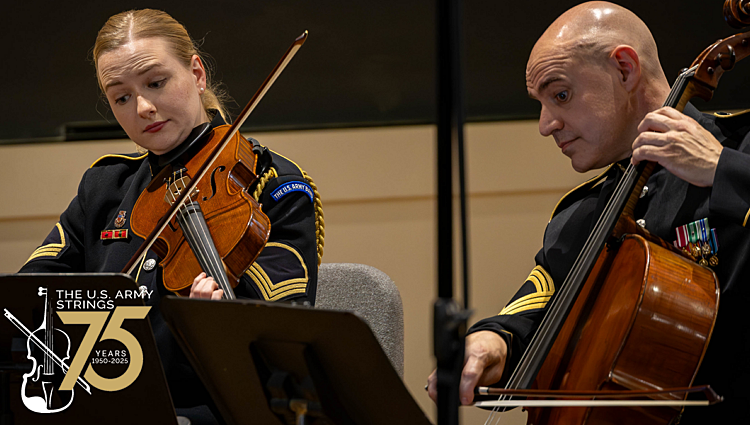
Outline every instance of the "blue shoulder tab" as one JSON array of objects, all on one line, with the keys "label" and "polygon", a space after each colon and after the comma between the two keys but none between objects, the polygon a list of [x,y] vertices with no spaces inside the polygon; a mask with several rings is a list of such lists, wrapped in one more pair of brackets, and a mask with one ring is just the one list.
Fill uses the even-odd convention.
[{"label": "blue shoulder tab", "polygon": [[306,183],[298,181],[290,181],[279,186],[271,193],[271,197],[277,202],[284,196],[290,193],[295,192],[304,192],[309,198],[311,203],[313,202],[314,194],[312,188]]}]

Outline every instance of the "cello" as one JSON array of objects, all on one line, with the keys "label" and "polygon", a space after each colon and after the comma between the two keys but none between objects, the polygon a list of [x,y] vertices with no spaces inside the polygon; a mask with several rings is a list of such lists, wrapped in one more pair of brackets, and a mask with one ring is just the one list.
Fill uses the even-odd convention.
[{"label": "cello", "polygon": [[[682,405],[691,404],[684,392],[676,393],[668,390],[691,385],[699,368],[712,334],[719,303],[719,286],[713,271],[696,263],[700,255],[683,252],[637,225],[634,216],[635,207],[646,181],[653,171],[656,164],[643,162],[628,167],[565,280],[552,302],[532,341],[511,377],[503,395],[520,388],[559,389],[571,394],[587,392],[593,397],[614,390],[627,390],[640,397],[651,391],[650,398],[631,408],[587,407],[560,408],[562,402],[553,408],[529,408],[528,423],[603,424],[669,424],[679,420]],[[710,99],[723,73],[733,68],[736,62],[750,55],[750,34],[739,34],[716,42],[703,51],[688,70],[681,73],[664,105],[681,111],[692,98]],[[747,2],[728,1],[724,5],[732,9],[731,16],[742,23],[742,11],[747,10]],[[525,405],[523,400],[495,405]]]}]

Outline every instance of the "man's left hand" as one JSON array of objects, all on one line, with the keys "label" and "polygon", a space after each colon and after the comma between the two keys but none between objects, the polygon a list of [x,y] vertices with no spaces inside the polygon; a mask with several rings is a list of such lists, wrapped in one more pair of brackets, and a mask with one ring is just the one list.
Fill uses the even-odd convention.
[{"label": "man's left hand", "polygon": [[705,187],[712,186],[717,165],[723,147],[713,135],[694,120],[670,107],[664,107],[646,115],[638,127],[639,135],[633,143],[633,154],[632,161],[635,165],[641,161],[648,161],[657,162],[674,175],[696,186]]}]

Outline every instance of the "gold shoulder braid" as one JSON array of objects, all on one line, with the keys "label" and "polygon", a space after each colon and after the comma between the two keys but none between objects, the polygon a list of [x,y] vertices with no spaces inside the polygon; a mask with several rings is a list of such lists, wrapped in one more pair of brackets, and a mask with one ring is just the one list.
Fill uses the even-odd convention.
[{"label": "gold shoulder braid", "polygon": [[269,180],[278,177],[278,175],[275,169],[271,167],[266,173],[261,176],[259,180],[255,190],[252,196],[255,200],[259,202],[259,198]]},{"label": "gold shoulder braid", "polygon": [[[324,215],[321,198],[316,185],[310,176],[304,171],[300,169],[301,173],[313,190],[314,194],[314,202],[316,229],[317,248],[318,258],[318,267],[322,262],[322,258],[324,250],[325,225],[324,220]],[[253,197],[257,202],[267,183],[272,179],[279,176],[274,168],[270,168],[264,175],[260,177],[259,181],[253,194]]]},{"label": "gold shoulder braid", "polygon": [[316,185],[310,176],[303,170],[301,170],[303,176],[307,181],[313,190],[314,194],[314,202],[316,226],[317,249],[318,255],[318,267],[322,262],[322,258],[324,250],[325,224],[324,219],[324,215],[321,198]]}]

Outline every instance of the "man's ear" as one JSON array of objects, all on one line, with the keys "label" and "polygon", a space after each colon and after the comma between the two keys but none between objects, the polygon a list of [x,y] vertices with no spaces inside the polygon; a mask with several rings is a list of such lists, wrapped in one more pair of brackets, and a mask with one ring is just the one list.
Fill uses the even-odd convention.
[{"label": "man's ear", "polygon": [[609,59],[612,65],[616,68],[620,75],[620,81],[626,91],[631,92],[639,83],[641,76],[641,72],[640,59],[636,51],[631,47],[627,45],[620,45],[613,49]]}]

